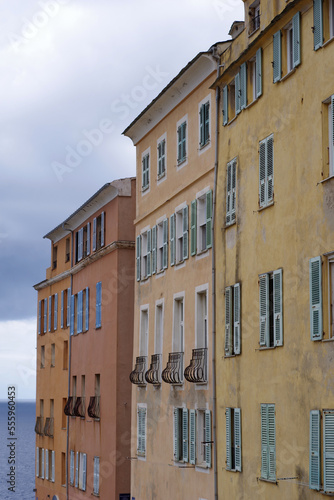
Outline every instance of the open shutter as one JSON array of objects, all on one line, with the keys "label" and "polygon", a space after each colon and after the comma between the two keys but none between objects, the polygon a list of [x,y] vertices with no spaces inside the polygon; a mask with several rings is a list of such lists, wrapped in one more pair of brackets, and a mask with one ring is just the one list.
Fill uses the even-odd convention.
[{"label": "open shutter", "polygon": [[276,480],[276,444],[275,421],[275,405],[270,404],[268,407],[268,428],[269,460],[269,471],[268,480]]},{"label": "open shutter", "polygon": [[240,108],[243,109],[247,106],[247,68],[246,63],[243,63],[240,68],[240,86],[241,90],[240,103]]},{"label": "open shutter", "polygon": [[293,54],[292,53],[293,62],[293,66],[294,68],[298,66],[301,62],[300,38],[300,12],[297,12],[293,17],[292,21],[292,25],[293,49],[292,48]]},{"label": "open shutter", "polygon": [[234,433],[235,455],[235,468],[236,470],[241,472],[241,418],[241,412],[240,408],[235,408],[234,411]]},{"label": "open shutter", "polygon": [[70,320],[70,335],[73,335],[74,333],[75,314],[75,295],[71,295],[71,299],[70,314],[71,319]]},{"label": "open shutter", "polygon": [[74,483],[74,451],[72,450],[70,450],[70,485],[73,485]]},{"label": "open shutter", "polygon": [[232,287],[227,287],[225,290],[225,355],[228,355],[227,356],[232,354],[232,334],[231,330],[232,316]]},{"label": "open shutter", "polygon": [[267,192],[266,186],[267,182],[266,154],[266,140],[262,140],[259,145],[259,204],[260,208],[265,206],[267,203],[266,191]]},{"label": "open shutter", "polygon": [[103,247],[105,243],[105,214],[104,210],[101,214],[101,247]]},{"label": "open shutter", "polygon": [[86,299],[85,308],[86,306],[85,315],[85,331],[88,331],[89,327],[89,287],[86,287]]},{"label": "open shutter", "polygon": [[87,250],[86,252],[87,256],[90,255],[90,230],[91,232],[90,227],[91,225],[88,221],[87,228]]},{"label": "open shutter", "polygon": [[261,477],[264,479],[268,479],[269,469],[268,442],[268,409],[266,404],[261,404]]},{"label": "open shutter", "polygon": [[320,410],[311,410],[310,415],[310,439],[309,462],[309,485],[310,489],[320,490],[320,429]]},{"label": "open shutter", "polygon": [[229,87],[225,86],[223,88],[223,125],[225,126],[228,122],[228,88]]},{"label": "open shutter", "polygon": [[96,251],[97,235],[97,221],[95,217],[93,220],[93,248],[92,246],[93,251]]},{"label": "open shutter", "polygon": [[152,229],[152,274],[156,274],[157,268],[157,226],[155,225]]},{"label": "open shutter", "polygon": [[261,96],[262,94],[262,48],[259,48],[256,53],[256,96],[257,98]]},{"label": "open shutter", "polygon": [[210,104],[208,101],[204,106],[204,140],[206,144],[210,138]]},{"label": "open shutter", "polygon": [[151,276],[152,271],[151,267],[151,262],[152,244],[151,231],[150,228],[147,232],[147,276]]},{"label": "open shutter", "polygon": [[71,288],[68,288],[67,291],[67,320],[66,325],[67,327],[70,326],[71,318]]},{"label": "open shutter", "polygon": [[45,470],[44,463],[44,450],[45,452],[44,448],[42,448],[41,459],[41,478],[44,479]]},{"label": "open shutter", "polygon": [[211,411],[207,410],[205,410],[205,458],[206,466],[211,469]]},{"label": "open shutter", "polygon": [[181,132],[182,127],[180,125],[177,130],[178,140],[178,156],[177,158],[179,163],[182,159],[182,130]]},{"label": "open shutter", "polygon": [[205,112],[205,107],[203,104],[200,108],[200,113],[199,111],[200,119],[200,146],[203,146],[205,143],[205,135],[204,128],[205,116],[204,118]]},{"label": "open shutter", "polygon": [[65,328],[64,327],[64,290],[62,290],[61,293],[61,329]]},{"label": "open shutter", "polygon": [[146,453],[146,410],[147,412],[146,408],[142,408],[141,411],[142,409],[142,452],[144,456]]},{"label": "open shutter", "polygon": [[323,42],[323,9],[322,11],[323,5],[323,0],[314,0],[313,3],[314,28],[314,50],[318,49],[322,46]]},{"label": "open shutter", "polygon": [[51,481],[54,482],[55,482],[55,451],[52,451],[51,454]]},{"label": "open shutter", "polygon": [[168,265],[168,220],[166,217],[163,222],[163,268],[166,269],[167,269]]},{"label": "open shutter", "polygon": [[75,487],[78,488],[79,482],[79,452],[76,452],[76,463],[75,480]]},{"label": "open shutter", "polygon": [[211,190],[206,193],[206,247],[207,249],[212,247],[212,190]]},{"label": "open shutter", "polygon": [[58,293],[56,293],[54,297],[54,330],[57,330],[58,320]]},{"label": "open shutter", "polygon": [[[331,123],[330,132],[329,142],[330,154],[331,165],[330,166],[331,170],[330,171],[330,175],[333,175],[334,171],[334,95],[332,95],[331,98],[331,112],[330,119]],[[333,11],[334,9],[334,4],[333,6]]]},{"label": "open shutter", "polygon": [[101,315],[102,297],[102,283],[100,282],[99,281],[96,285],[96,328],[101,327]]},{"label": "open shutter", "polygon": [[43,330],[45,334],[47,331],[47,307],[48,299],[46,298],[44,298],[44,326]]},{"label": "open shutter", "polygon": [[259,292],[260,314],[260,346],[269,345],[269,274],[264,274],[259,277]]},{"label": "open shutter", "polygon": [[77,302],[77,333],[82,333],[83,327],[83,291],[79,291],[78,293]]},{"label": "open shutter", "polygon": [[235,222],[236,204],[236,165],[237,163],[235,159],[232,163],[231,170],[231,222]]},{"label": "open shutter", "polygon": [[142,453],[142,424],[141,409],[139,406],[137,409],[137,453],[140,454]]},{"label": "open shutter", "polygon": [[233,303],[234,313],[233,317],[234,323],[234,333],[233,337],[234,343],[234,354],[240,354],[241,349],[240,344],[240,334],[241,330],[240,323],[240,283],[236,283],[233,288],[234,298]]},{"label": "open shutter", "polygon": [[226,408],[225,414],[226,416],[226,469],[231,471],[232,467],[232,441],[231,428],[232,430],[231,423],[231,408]]},{"label": "open shutter", "polygon": [[182,432],[183,452],[183,460],[184,462],[188,462],[188,409],[183,407],[182,412]]},{"label": "open shutter", "polygon": [[281,31],[277,31],[273,36],[273,83],[280,81],[281,77]]},{"label": "open shutter", "polygon": [[136,239],[136,265],[137,277],[137,281],[140,281],[141,277],[141,235],[138,235]]},{"label": "open shutter", "polygon": [[52,330],[52,296],[49,296],[48,301],[49,304],[48,309],[48,331],[51,332]]},{"label": "open shutter", "polygon": [[334,412],[324,412],[323,417],[323,443],[324,453],[323,451],[324,461],[323,467],[324,469],[324,492],[334,492]]},{"label": "open shutter", "polygon": [[314,258],[310,259],[309,265],[310,269],[310,316],[311,336],[311,340],[321,340],[323,331],[322,322],[322,266],[321,257],[319,256]]},{"label": "open shutter", "polygon": [[39,447],[36,447],[36,477],[39,477]]},{"label": "open shutter", "polygon": [[49,480],[49,450],[47,449],[45,449],[45,479],[48,480]]},{"label": "open shutter", "polygon": [[240,113],[241,109],[241,94],[240,77],[240,73],[237,73],[235,77],[235,110],[236,114]]},{"label": "open shutter", "polygon": [[273,136],[271,136],[267,138],[266,143],[266,159],[267,181],[267,203],[269,203],[273,201],[274,193],[274,166],[273,147],[273,143],[274,141]]},{"label": "open shutter", "polygon": [[274,315],[274,337],[276,346],[283,346],[283,311],[282,307],[283,303],[282,298],[282,269],[273,272],[273,299],[274,305],[273,303]]},{"label": "open shutter", "polygon": [[177,461],[178,461],[180,456],[179,447],[179,412],[178,408],[174,408],[174,460]]},{"label": "open shutter", "polygon": [[38,334],[41,334],[42,330],[41,326],[42,324],[42,314],[41,316],[42,310],[42,302],[43,301],[39,300],[38,311],[39,316],[38,317]]},{"label": "open shutter", "polygon": [[227,164],[227,182],[226,203],[226,223],[227,225],[231,223],[231,214],[232,192],[231,188],[232,180],[232,162],[231,162]]},{"label": "open shutter", "polygon": [[86,491],[86,481],[87,463],[87,456],[84,452],[83,457],[83,472],[82,489],[84,491]]},{"label": "open shutter", "polygon": [[97,496],[99,493],[99,459],[100,461],[99,457],[94,457],[94,492]]},{"label": "open shutter", "polygon": [[175,262],[175,251],[176,247],[175,234],[175,214],[172,214],[170,217],[170,262],[171,266],[174,266]]},{"label": "open shutter", "polygon": [[191,203],[191,222],[190,226],[191,238],[191,254],[192,256],[196,255],[197,247],[197,202],[198,201],[194,200]]},{"label": "open shutter", "polygon": [[194,409],[190,409],[190,427],[189,431],[190,439],[190,458],[190,464],[195,464],[196,462],[196,413]]},{"label": "open shutter", "polygon": [[188,123],[184,122],[181,127],[182,139],[182,159],[186,159],[186,130],[187,124]]},{"label": "open shutter", "polygon": [[188,259],[188,246],[189,248],[188,239],[188,206],[187,206],[183,208],[183,235],[182,248],[182,252],[183,260]]}]

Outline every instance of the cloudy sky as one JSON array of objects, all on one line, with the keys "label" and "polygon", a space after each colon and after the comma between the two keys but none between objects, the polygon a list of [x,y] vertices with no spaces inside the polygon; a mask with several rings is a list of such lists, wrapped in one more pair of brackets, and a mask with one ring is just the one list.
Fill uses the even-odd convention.
[{"label": "cloudy sky", "polygon": [[[42,236],[61,222],[105,183],[117,178],[135,175],[135,147],[121,133],[139,113],[198,52],[206,50],[215,42],[228,39],[228,32],[233,20],[243,20],[243,4],[241,0],[71,0],[13,0],[0,3],[0,285],[0,399],[6,399],[7,385],[17,384],[19,399],[35,398],[35,350],[37,293],[31,286],[45,278],[45,270],[50,264],[50,242]],[[101,122],[108,125],[101,132]]]}]

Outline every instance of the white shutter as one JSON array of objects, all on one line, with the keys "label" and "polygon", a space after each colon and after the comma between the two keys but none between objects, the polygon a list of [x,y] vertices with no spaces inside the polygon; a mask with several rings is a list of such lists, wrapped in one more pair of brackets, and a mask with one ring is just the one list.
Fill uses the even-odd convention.
[{"label": "white shutter", "polygon": [[86,482],[87,464],[87,456],[84,452],[84,454],[82,454],[83,458],[83,473],[82,490],[85,491],[86,491]]},{"label": "white shutter", "polygon": [[256,97],[259,98],[262,94],[262,48],[259,48],[256,53]]},{"label": "white shutter", "polygon": [[232,287],[227,287],[225,290],[225,355],[227,356],[232,354],[232,334],[231,330],[232,324]]},{"label": "white shutter", "polygon": [[79,291],[78,293],[77,300],[77,333],[82,333],[83,329],[83,291]]},{"label": "white shutter", "polygon": [[44,298],[44,328],[43,330],[45,334],[47,331],[47,305],[48,301],[47,298]]},{"label": "white shutter", "polygon": [[246,63],[243,63],[240,67],[240,88],[241,92],[240,101],[240,108],[243,109],[247,106],[247,67]]},{"label": "white shutter", "polygon": [[71,316],[70,317],[71,301],[71,288],[68,288],[67,291],[67,321],[66,325],[67,327],[70,326]]},{"label": "white shutter", "polygon": [[205,410],[205,458],[206,466],[211,469],[211,411],[207,410]]},{"label": "white shutter", "polygon": [[266,140],[262,140],[259,145],[259,204],[260,208],[266,206],[267,202],[267,197],[266,195],[267,191],[266,186],[267,182],[266,153]]},{"label": "white shutter", "polygon": [[175,236],[175,214],[172,214],[170,217],[170,265],[174,267],[175,261],[176,239]]},{"label": "white shutter", "polygon": [[42,330],[41,326],[42,324],[42,318],[41,314],[42,308],[42,302],[43,301],[39,300],[38,311],[39,311],[38,322],[38,334],[41,334]]},{"label": "white shutter", "polygon": [[275,420],[275,404],[268,404],[268,441],[269,463],[269,471],[268,480],[276,480],[276,443]]},{"label": "white shutter", "polygon": [[90,228],[91,225],[89,221],[87,224],[87,256],[90,255],[90,240],[91,238],[90,239],[91,226]]},{"label": "white shutter", "polygon": [[141,235],[138,235],[136,239],[136,263],[137,277],[137,281],[140,281],[141,277]]},{"label": "white shutter", "polygon": [[174,460],[177,461],[179,460],[180,453],[179,452],[179,410],[178,408],[174,408]]},{"label": "white shutter", "polygon": [[52,296],[49,296],[48,303],[49,304],[48,309],[48,331],[51,332],[52,328]]},{"label": "white shutter", "polygon": [[64,290],[62,290],[61,293],[61,329],[65,328],[64,327]]},{"label": "white shutter", "polygon": [[152,274],[155,274],[157,270],[157,226],[155,225],[152,229]]},{"label": "white shutter", "polygon": [[269,468],[268,451],[268,409],[266,404],[261,404],[261,477],[264,479],[268,479]]},{"label": "white shutter", "polygon": [[236,115],[240,113],[241,109],[241,94],[240,77],[240,73],[237,73],[235,77],[235,109]]},{"label": "white shutter", "polygon": [[94,457],[94,494],[98,495],[99,493],[99,469],[100,461],[99,457]]},{"label": "white shutter", "polygon": [[309,462],[309,485],[310,489],[320,490],[320,429],[320,418],[321,418],[319,410],[311,410],[310,415],[310,439]]},{"label": "white shutter", "polygon": [[314,50],[318,49],[322,46],[323,42],[323,0],[314,0],[313,3],[313,13],[314,21],[313,19],[314,29]]},{"label": "white shutter", "polygon": [[166,217],[163,222],[163,268],[166,269],[167,269],[168,265],[168,220]]},{"label": "white shutter", "polygon": [[187,408],[183,408],[182,411],[182,429],[183,455],[183,460],[184,462],[188,462],[188,412]]},{"label": "white shutter", "polygon": [[48,480],[49,480],[49,450],[47,449],[45,449],[45,479]]},{"label": "white shutter", "polygon": [[234,411],[234,434],[235,456],[235,470],[242,472],[241,471],[241,412],[240,408],[235,408]]},{"label": "white shutter", "polygon": [[241,334],[240,336],[241,329],[240,324],[240,283],[238,283],[234,285],[233,290],[234,296],[233,305],[234,313],[233,317],[234,325],[234,332],[233,336],[234,346],[234,354],[240,354],[241,350],[240,341]]},{"label": "white shutter", "polygon": [[151,260],[152,242],[151,236],[151,232],[150,228],[147,232],[147,276],[151,276],[152,271],[151,268]]},{"label": "white shutter", "polygon": [[310,259],[309,263],[310,273],[310,316],[311,336],[311,340],[321,340],[323,332],[322,323],[322,264],[321,257],[320,256]]},{"label": "white shutter", "polygon": [[292,21],[292,25],[293,33],[292,31],[293,42],[293,46],[292,50],[293,52],[292,56],[293,62],[293,66],[294,68],[298,66],[301,62],[300,38],[300,12],[297,12],[293,17]]},{"label": "white shutter", "polygon": [[260,314],[260,346],[269,346],[269,274],[264,274],[259,277],[259,292]]},{"label": "white shutter", "polygon": [[281,80],[281,31],[277,31],[273,36],[273,82],[275,83]]},{"label": "white shutter", "polygon": [[85,305],[86,309],[85,314],[85,331],[88,331],[89,329],[89,287],[86,287],[86,298]]},{"label": "white shutter", "polygon": [[76,461],[75,478],[75,487],[78,488],[79,482],[79,452],[76,452]]},{"label": "white shutter", "polygon": [[41,459],[41,478],[44,479],[45,468],[44,467],[44,448],[42,448]]},{"label": "white shutter", "polygon": [[269,203],[273,201],[274,193],[273,194],[274,188],[274,168],[273,143],[274,141],[273,136],[271,136],[267,138],[266,143],[266,160],[267,182],[267,203]]},{"label": "white shutter", "polygon": [[332,410],[331,412],[325,411],[323,415],[323,445],[324,453],[323,451],[324,461],[323,467],[324,469],[324,492],[334,492],[334,413]]},{"label": "white shutter", "polygon": [[54,482],[55,482],[55,451],[52,451],[51,454],[51,481]]},{"label": "white shutter", "polygon": [[36,447],[36,477],[39,477],[39,447]]},{"label": "white shutter", "polygon": [[226,416],[226,469],[231,471],[232,467],[232,437],[231,433],[232,429],[231,422],[231,408],[226,408],[225,414]]},{"label": "white shutter", "polygon": [[190,457],[190,464],[195,464],[196,460],[196,413],[194,409],[190,409],[190,425],[189,434],[190,444],[189,449],[190,447],[189,453]]},{"label": "white shutter", "polygon": [[188,259],[188,246],[189,248],[188,239],[188,206],[187,206],[183,208],[183,235],[182,254],[183,260]]},{"label": "white shutter", "polygon": [[283,346],[283,311],[282,288],[282,269],[273,272],[273,295],[274,329],[274,341],[276,346]]},{"label": "white shutter", "polygon": [[73,295],[71,295],[71,299],[70,316],[70,335],[74,335],[74,325],[75,305],[75,296]]},{"label": "white shutter", "polygon": [[101,214],[101,247],[103,247],[105,243],[105,214],[104,210]]}]

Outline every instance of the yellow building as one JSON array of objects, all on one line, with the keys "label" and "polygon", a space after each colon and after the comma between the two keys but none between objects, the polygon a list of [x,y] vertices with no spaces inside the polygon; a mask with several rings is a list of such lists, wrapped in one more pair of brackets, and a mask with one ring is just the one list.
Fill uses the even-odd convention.
[{"label": "yellow building", "polygon": [[238,33],[232,28],[233,41],[221,57],[221,73],[216,82],[221,91],[219,150],[216,223],[215,229],[217,316],[217,411],[218,497],[230,499],[307,499],[322,498],[321,493],[334,493],[334,374],[332,368],[334,352],[334,296],[334,134],[334,4],[333,0],[291,1],[245,0],[245,25],[237,23]]}]

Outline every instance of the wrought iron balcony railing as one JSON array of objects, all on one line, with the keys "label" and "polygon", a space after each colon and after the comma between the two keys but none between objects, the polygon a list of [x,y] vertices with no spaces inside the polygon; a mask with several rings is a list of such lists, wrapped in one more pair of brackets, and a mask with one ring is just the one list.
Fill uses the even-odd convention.
[{"label": "wrought iron balcony railing", "polygon": [[171,384],[181,384],[183,381],[183,352],[175,352],[173,353],[169,353],[169,357],[166,368],[162,372],[162,378],[164,382]]},{"label": "wrought iron balcony railing", "polygon": [[75,416],[74,413],[75,401],[76,403],[76,398],[72,396],[70,396],[67,401],[65,406],[64,411],[65,415],[70,416]]},{"label": "wrought iron balcony railing", "polygon": [[90,417],[96,419],[100,419],[100,396],[94,396],[90,397],[90,400],[87,412]]},{"label": "wrought iron balcony railing", "polygon": [[138,356],[140,357],[136,357],[136,361],[134,370],[130,373],[130,379],[131,383],[141,386],[146,385],[145,377],[146,367],[146,363],[147,357],[145,356]]},{"label": "wrought iron balcony railing", "polygon": [[44,435],[47,436],[52,437],[54,436],[53,431],[54,433],[54,419],[50,417],[51,418],[46,418],[45,422],[44,431]]},{"label": "wrought iron balcony railing", "polygon": [[257,15],[256,15],[250,19],[249,32],[249,34],[253,33],[255,31],[260,28],[260,14],[259,14]]},{"label": "wrought iron balcony railing", "polygon": [[41,435],[43,435],[43,430],[44,432],[43,425],[43,417],[39,416],[36,419],[35,429],[35,433]]},{"label": "wrought iron balcony railing", "polygon": [[77,397],[76,400],[73,411],[74,415],[74,416],[84,418],[85,416],[85,398],[83,397]]},{"label": "wrought iron balcony railing", "polygon": [[203,383],[207,382],[207,348],[201,348],[197,349],[192,349],[192,358],[189,365],[185,368],[184,375],[187,381],[194,383]]},{"label": "wrought iron balcony railing", "polygon": [[161,354],[155,354],[151,356],[151,362],[149,370],[145,372],[145,378],[148,383],[155,385],[160,385],[161,383]]}]

